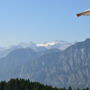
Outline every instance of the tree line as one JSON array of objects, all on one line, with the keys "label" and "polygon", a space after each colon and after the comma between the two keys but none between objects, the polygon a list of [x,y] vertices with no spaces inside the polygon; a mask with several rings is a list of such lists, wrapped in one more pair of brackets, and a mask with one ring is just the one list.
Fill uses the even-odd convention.
[{"label": "tree line", "polygon": [[[44,85],[40,83],[36,82],[31,82],[30,80],[20,79],[16,78],[18,79],[12,79],[8,81],[1,81],[0,84],[0,90],[74,90],[70,87],[66,89],[67,88],[58,88],[50,86]],[[81,89],[84,90],[89,90],[89,88],[83,88],[85,89]],[[77,90],[80,90],[78,87]]]}]

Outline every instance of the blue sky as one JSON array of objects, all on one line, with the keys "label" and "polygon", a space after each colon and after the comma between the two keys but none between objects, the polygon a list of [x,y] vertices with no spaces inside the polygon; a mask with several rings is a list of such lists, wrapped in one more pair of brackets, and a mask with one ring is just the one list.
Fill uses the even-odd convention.
[{"label": "blue sky", "polygon": [[85,39],[90,37],[90,17],[88,16],[83,16],[79,18],[78,18],[74,15],[79,12],[83,11],[90,8],[90,0],[1,0],[0,3],[0,46],[7,46],[15,44],[22,42],[26,42],[33,41],[37,43],[38,42],[43,42],[57,40],[62,40],[69,41],[69,42],[85,40]]}]

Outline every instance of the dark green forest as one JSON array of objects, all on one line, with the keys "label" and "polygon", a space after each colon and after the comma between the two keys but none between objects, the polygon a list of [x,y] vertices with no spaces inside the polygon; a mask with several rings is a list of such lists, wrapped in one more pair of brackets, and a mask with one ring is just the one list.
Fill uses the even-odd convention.
[{"label": "dark green forest", "polygon": [[[16,78],[18,79],[12,79],[8,81],[1,81],[0,84],[0,90],[73,90],[71,87],[67,88],[54,88],[50,86],[44,85],[37,82],[32,82],[29,80],[20,79]],[[86,89],[81,89],[84,90],[89,90],[89,88],[84,88]],[[80,90],[78,87],[77,90]]]}]

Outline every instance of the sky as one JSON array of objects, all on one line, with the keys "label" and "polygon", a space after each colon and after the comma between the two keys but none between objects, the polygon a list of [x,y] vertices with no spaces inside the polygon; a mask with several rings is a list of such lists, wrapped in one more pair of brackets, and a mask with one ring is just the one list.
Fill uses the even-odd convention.
[{"label": "sky", "polygon": [[27,42],[32,41],[38,43],[57,40],[62,40],[70,42],[79,41],[85,40],[86,38],[90,38],[90,17],[88,16],[76,17],[77,12],[81,12],[87,9],[90,9],[90,0],[0,0],[0,46],[4,46],[5,47],[19,43],[23,42]]}]

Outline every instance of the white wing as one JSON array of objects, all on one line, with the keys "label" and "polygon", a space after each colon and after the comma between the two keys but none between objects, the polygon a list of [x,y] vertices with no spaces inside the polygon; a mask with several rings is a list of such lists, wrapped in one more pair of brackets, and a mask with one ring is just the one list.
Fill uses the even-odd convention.
[{"label": "white wing", "polygon": [[90,15],[90,9],[86,10],[86,11],[76,14],[77,16],[86,15]]}]

